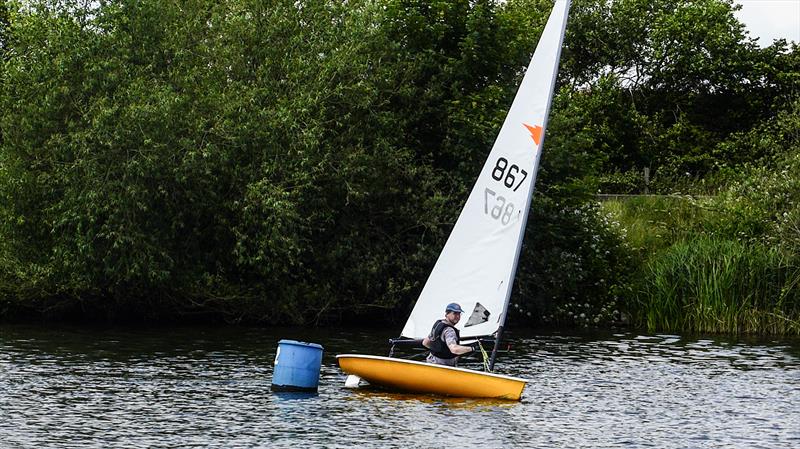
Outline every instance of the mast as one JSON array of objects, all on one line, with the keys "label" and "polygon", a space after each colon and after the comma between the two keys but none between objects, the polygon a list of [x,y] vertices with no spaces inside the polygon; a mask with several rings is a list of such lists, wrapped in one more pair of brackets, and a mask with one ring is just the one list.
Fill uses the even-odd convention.
[{"label": "mast", "polygon": [[[489,362],[489,371],[493,371],[498,349],[504,329],[511,295],[527,224],[540,159],[546,136],[546,131],[556,80],[568,15],[572,0],[566,0],[562,17],[555,60],[555,65],[552,72],[551,87],[546,106],[542,126],[541,138],[535,158],[534,168],[531,181],[528,187],[528,193],[522,219],[522,228],[519,234],[514,258],[507,285],[508,286],[500,322]],[[549,19],[539,42],[545,37],[550,26]],[[528,70],[532,70],[533,60]],[[550,16],[555,14],[555,8]]]}]

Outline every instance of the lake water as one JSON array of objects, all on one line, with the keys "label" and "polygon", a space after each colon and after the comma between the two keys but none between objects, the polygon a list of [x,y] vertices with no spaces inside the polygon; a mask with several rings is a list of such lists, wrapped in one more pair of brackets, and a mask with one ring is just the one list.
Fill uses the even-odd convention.
[{"label": "lake water", "polygon": [[[396,335],[380,331],[232,328],[92,329],[2,325],[0,329],[0,448],[80,447],[113,448],[176,447],[361,447],[602,448],[625,447],[683,448],[800,448],[800,341],[788,339],[738,340],[714,337],[639,334],[626,332],[577,335],[514,330],[510,350],[499,358],[497,372],[531,379],[520,402],[455,399],[344,389],[345,376],[336,366],[335,353],[387,354],[386,339]],[[321,343],[325,348],[318,395],[269,392],[277,341],[284,338]]]}]

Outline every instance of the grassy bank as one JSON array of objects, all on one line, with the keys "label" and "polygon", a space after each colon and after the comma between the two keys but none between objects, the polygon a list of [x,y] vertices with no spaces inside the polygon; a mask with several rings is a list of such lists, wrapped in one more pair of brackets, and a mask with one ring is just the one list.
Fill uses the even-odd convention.
[{"label": "grassy bank", "polygon": [[621,225],[622,232],[627,242],[639,258],[646,259],[653,253],[667,248],[676,242],[696,234],[698,224],[710,219],[714,214],[707,206],[708,200],[698,200],[691,197],[679,196],[636,196],[623,199],[608,200],[601,203],[603,210]]},{"label": "grassy bank", "polygon": [[720,231],[722,222],[730,218],[720,207],[717,199],[698,200],[684,197],[649,197],[604,202],[603,209],[619,222],[627,241],[638,258],[638,269],[632,277],[626,300],[633,323],[655,331],[729,333],[738,334],[785,334],[800,335],[800,306],[798,257],[793,251],[780,245],[770,245],[758,238],[737,238]]}]

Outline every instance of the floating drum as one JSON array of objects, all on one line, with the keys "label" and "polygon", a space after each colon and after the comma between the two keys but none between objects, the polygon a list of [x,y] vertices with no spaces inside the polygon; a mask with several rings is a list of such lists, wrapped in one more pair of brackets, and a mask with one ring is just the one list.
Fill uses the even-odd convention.
[{"label": "floating drum", "polygon": [[272,385],[272,391],[317,391],[319,380],[323,348],[320,344],[302,342],[291,340],[280,340],[275,360]]}]

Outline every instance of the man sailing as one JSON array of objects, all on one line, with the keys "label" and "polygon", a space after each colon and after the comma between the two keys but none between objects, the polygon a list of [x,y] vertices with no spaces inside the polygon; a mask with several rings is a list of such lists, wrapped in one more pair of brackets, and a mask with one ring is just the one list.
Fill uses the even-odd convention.
[{"label": "man sailing", "polygon": [[454,327],[460,320],[461,315],[463,311],[458,303],[451,303],[446,306],[445,314],[445,318],[436,322],[433,326],[430,335],[424,338],[422,343],[426,348],[431,349],[426,361],[430,363],[452,366],[456,366],[459,356],[473,351],[472,347],[459,344],[460,339],[459,330]]}]

